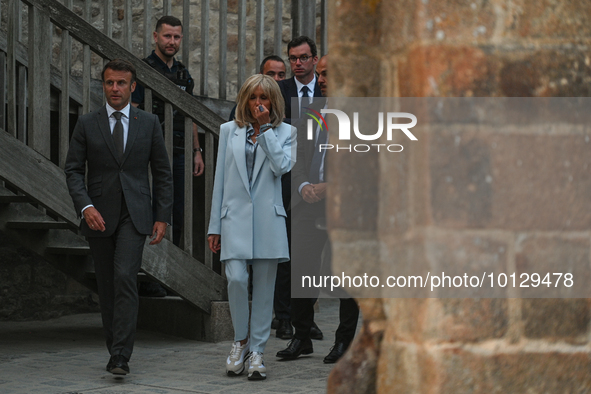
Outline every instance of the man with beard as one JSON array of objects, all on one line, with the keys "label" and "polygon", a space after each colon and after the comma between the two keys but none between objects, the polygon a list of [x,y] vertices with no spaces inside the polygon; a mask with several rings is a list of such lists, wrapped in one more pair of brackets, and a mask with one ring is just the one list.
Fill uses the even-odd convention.
[{"label": "man with beard", "polygon": [[[186,67],[174,58],[179,50],[183,35],[183,28],[180,20],[172,16],[164,16],[158,20],[153,34],[155,47],[151,55],[144,59],[145,62],[176,84],[180,88],[192,95],[194,81]],[[183,227],[184,205],[184,140],[185,136],[184,127],[184,116],[175,113],[173,123],[173,163],[174,197],[172,227],[173,243],[179,247]],[[193,124],[193,147],[194,163],[193,176],[200,176],[205,169],[198,137],[197,125]],[[156,283],[141,282],[140,287],[140,296],[166,296],[166,290]],[[144,97],[144,86],[138,85],[132,96],[132,104],[143,109]],[[162,125],[164,121],[164,102],[154,97],[152,112],[158,116]]]}]

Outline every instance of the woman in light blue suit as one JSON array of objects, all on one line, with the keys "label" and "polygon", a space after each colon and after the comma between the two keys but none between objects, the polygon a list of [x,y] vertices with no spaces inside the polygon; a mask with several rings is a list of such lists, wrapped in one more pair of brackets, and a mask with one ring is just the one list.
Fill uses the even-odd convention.
[{"label": "woman in light blue suit", "polygon": [[[221,261],[225,263],[230,309],[235,335],[235,341],[226,362],[227,375],[240,375],[245,369],[245,362],[248,361],[248,380],[266,379],[266,368],[263,361],[263,353],[270,331],[277,264],[289,260],[289,253],[285,219],[286,215],[282,200],[281,176],[289,171],[294,166],[296,146],[295,129],[282,122],[284,115],[284,103],[278,84],[270,77],[258,74],[247,79],[238,94],[235,120],[221,125],[210,222],[208,232],[209,247],[215,254],[221,249]],[[252,264],[253,279],[252,312],[250,319],[250,339],[248,335],[249,329],[248,274],[247,267]]]}]

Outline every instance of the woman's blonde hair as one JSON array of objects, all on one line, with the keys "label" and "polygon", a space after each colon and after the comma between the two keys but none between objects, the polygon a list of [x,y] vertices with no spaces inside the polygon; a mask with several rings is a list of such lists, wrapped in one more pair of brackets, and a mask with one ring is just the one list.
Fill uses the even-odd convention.
[{"label": "woman's blonde hair", "polygon": [[283,120],[285,112],[285,106],[283,98],[277,82],[271,77],[261,74],[255,74],[247,79],[242,86],[236,99],[237,105],[235,117],[236,124],[240,127],[244,127],[250,123],[252,124],[258,122],[251,112],[248,104],[250,97],[258,87],[261,87],[264,93],[270,101],[271,105],[269,109],[270,115],[270,121],[273,127],[277,127]]}]

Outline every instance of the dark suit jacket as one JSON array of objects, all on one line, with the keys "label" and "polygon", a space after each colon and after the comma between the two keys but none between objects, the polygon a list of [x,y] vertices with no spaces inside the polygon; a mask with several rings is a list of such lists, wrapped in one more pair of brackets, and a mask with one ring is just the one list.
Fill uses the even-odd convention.
[{"label": "dark suit jacket", "polygon": [[[298,97],[297,84],[296,86],[295,77],[294,77],[277,82],[278,83],[285,102],[285,122],[291,124],[292,113],[291,108],[291,98]],[[317,78],[315,82],[314,93],[314,97],[322,97],[321,91],[318,82]],[[292,118],[298,118],[300,114],[294,114]]]},{"label": "dark suit jacket", "polygon": [[[291,209],[297,205],[303,200],[298,190],[299,186],[305,182],[309,182],[309,176],[315,148],[315,139],[308,140],[307,135],[307,128],[306,119],[299,119],[294,126],[297,128],[297,160],[291,172],[292,195],[291,198]],[[315,100],[311,105],[312,108],[319,112],[326,105],[326,98]],[[316,123],[314,123],[314,127],[316,127]]]},{"label": "dark suit jacket", "polygon": [[[85,206],[92,204],[102,216],[105,222],[105,232],[91,230],[83,219],[81,223],[82,235],[94,237],[104,237],[112,235],[117,227],[120,217],[122,198],[124,196],[131,219],[138,232],[151,235],[154,220],[170,223],[173,191],[171,170],[158,117],[131,106],[128,135],[125,151],[121,163],[117,158],[105,105],[98,110],[80,117],[75,127],[66,160],[65,170],[69,191],[78,215]],[[153,216],[148,168],[151,168],[154,192],[158,202]],[[88,163],[88,186],[85,185],[85,171]]]},{"label": "dark suit jacket", "polygon": [[[298,97],[298,92],[295,77],[294,77],[277,82],[285,102],[285,123],[292,124],[291,98]],[[285,207],[291,207],[291,172],[282,176],[282,185],[284,204]],[[320,88],[318,84],[318,79],[315,80],[314,97],[322,97]],[[299,114],[295,114],[293,121],[295,122],[299,118]],[[300,160],[298,156],[298,161]]]}]

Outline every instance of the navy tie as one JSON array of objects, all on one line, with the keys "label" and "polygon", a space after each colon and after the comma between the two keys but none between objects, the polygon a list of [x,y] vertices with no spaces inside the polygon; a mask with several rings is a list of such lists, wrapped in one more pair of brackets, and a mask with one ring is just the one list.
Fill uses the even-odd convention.
[{"label": "navy tie", "polygon": [[302,92],[301,104],[300,109],[300,117],[303,116],[303,109],[309,105],[310,103],[310,95],[309,97],[310,90],[307,86],[303,86],[300,91]]}]

